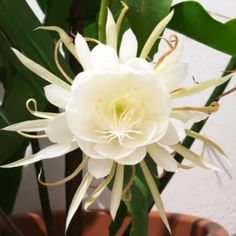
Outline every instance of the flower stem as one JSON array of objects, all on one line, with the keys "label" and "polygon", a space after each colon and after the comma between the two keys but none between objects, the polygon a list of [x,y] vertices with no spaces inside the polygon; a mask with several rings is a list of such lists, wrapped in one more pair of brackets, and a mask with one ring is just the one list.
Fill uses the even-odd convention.
[{"label": "flower stem", "polygon": [[105,29],[106,25],[107,13],[107,8],[110,4],[110,0],[102,0],[101,3],[100,11],[99,15],[98,30],[98,38],[100,42],[105,43],[106,39]]},{"label": "flower stem", "polygon": [[[215,88],[214,90],[208,99],[205,105],[208,106],[213,102],[216,101],[218,101],[221,95],[225,90],[230,80],[228,80],[228,81],[221,85]],[[175,174],[172,172],[167,172],[163,178],[160,181],[159,191],[162,192],[165,188],[173,176]],[[234,57],[232,57],[229,62],[223,74],[224,77],[227,73],[228,75],[227,71],[231,71],[235,69],[236,67],[236,58]],[[196,123],[192,126],[191,130],[199,133],[203,127],[206,123],[208,119],[207,119],[200,122]],[[182,145],[186,147],[186,148],[190,148],[194,142],[196,140],[195,139],[190,137],[186,137],[183,142]],[[175,157],[176,160],[180,162],[182,162],[183,158],[178,154],[176,154]]]},{"label": "flower stem", "polygon": [[[42,213],[45,223],[47,231],[47,235],[50,236],[54,236],[55,234],[53,223],[53,218],[50,203],[49,199],[48,190],[46,187],[41,185],[38,181],[38,178],[37,180],[38,188],[40,200],[41,207]],[[37,178],[40,172],[40,170],[42,171],[41,176],[42,181],[45,181],[45,177],[44,173],[43,164],[41,160],[40,162],[36,162],[34,165],[35,169],[36,177]],[[41,150],[40,149],[38,140],[31,140],[31,142],[33,153],[36,153]]]}]

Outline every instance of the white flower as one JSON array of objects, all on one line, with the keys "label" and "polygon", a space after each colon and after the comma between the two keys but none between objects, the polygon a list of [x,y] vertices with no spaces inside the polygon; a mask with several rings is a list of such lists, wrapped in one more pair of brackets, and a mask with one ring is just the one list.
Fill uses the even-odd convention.
[{"label": "white flower", "polygon": [[87,156],[75,172],[64,180],[57,182],[56,184],[68,181],[81,171],[84,166],[88,165],[88,171],[77,191],[72,202],[67,219],[66,228],[83,198],[93,178],[99,178],[106,177],[100,186],[85,201],[86,208],[92,204],[115,176],[111,197],[111,216],[115,217],[122,195],[123,187],[124,165],[133,165],[140,164],[162,218],[166,226],[170,230],[159,193],[144,160],[147,152],[158,166],[167,171],[175,171],[181,166],[173,157],[172,152],[174,151],[180,154],[194,165],[206,168],[218,169],[202,157],[179,144],[186,134],[212,146],[220,153],[225,155],[222,149],[212,141],[201,135],[185,129],[185,124],[203,120],[212,112],[217,111],[218,107],[216,103],[208,107],[173,107],[172,100],[179,97],[188,96],[206,89],[223,83],[228,80],[230,76],[201,83],[185,89],[178,89],[182,81],[186,78],[187,70],[187,64],[180,62],[180,50],[173,47],[169,53],[161,57],[158,62],[148,62],[146,59],[152,47],[172,17],[173,11],[153,30],[139,57],[137,53],[138,43],[134,34],[130,28],[124,33],[119,50],[116,50],[117,46],[118,30],[111,13],[109,11],[107,25],[107,45],[99,44],[90,51],[85,38],[78,34],[75,39],[75,45],[71,44],[70,38],[60,29],[56,27],[44,27],[44,29],[55,30],[60,34],[62,40],[74,56],[78,59],[84,70],[76,76],[71,86],[14,49],[16,55],[26,67],[51,83],[44,88],[46,97],[49,102],[61,109],[61,113],[49,113],[37,111],[36,101],[30,100],[34,105],[34,110],[27,104],[28,110],[34,115],[42,119],[24,122],[6,127],[5,130],[18,132],[27,137],[33,137],[26,132],[42,132],[46,133],[35,137],[47,137],[53,144],[37,153],[1,167],[9,168],[29,164],[41,160],[60,156],[78,148]]}]

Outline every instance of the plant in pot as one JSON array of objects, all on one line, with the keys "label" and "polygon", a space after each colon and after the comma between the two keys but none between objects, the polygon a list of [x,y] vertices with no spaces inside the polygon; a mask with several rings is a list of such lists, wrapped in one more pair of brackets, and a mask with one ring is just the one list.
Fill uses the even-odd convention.
[{"label": "plant in pot", "polygon": [[[214,20],[200,4],[190,1],[171,6],[170,0],[151,1],[127,0],[123,2],[106,0],[98,1],[76,1],[72,2],[38,1],[46,14],[45,23],[41,26],[23,0],[18,11],[18,1],[0,1],[1,43],[0,50],[3,61],[1,68],[4,77],[3,84],[6,91],[1,109],[1,125],[3,130],[0,134],[2,138],[1,173],[13,183],[1,204],[7,213],[11,211],[19,183],[22,166],[34,164],[38,179],[45,226],[40,215],[31,214],[30,218],[12,219],[26,235],[45,235],[78,235],[79,226],[81,235],[113,235],[170,235],[205,235],[207,231],[215,235],[227,235],[223,228],[213,223],[192,217],[184,217],[165,213],[160,194],[176,170],[198,167],[213,170],[220,170],[207,159],[204,152],[199,154],[189,150],[195,138],[218,152],[226,162],[229,162],[222,148],[213,141],[199,133],[209,116],[219,110],[219,99],[232,76],[236,61],[232,58],[222,77],[201,82],[188,87],[181,87],[181,83],[186,79],[188,64],[181,61],[181,43],[175,33],[166,38],[162,35],[166,27],[170,28],[225,53],[235,56],[236,49],[232,39],[236,39],[236,35],[233,30],[225,31],[236,26],[234,21],[224,24]],[[53,221],[46,187],[54,186],[67,183],[67,201],[68,209],[65,220],[64,214],[57,214]],[[42,160],[55,158],[66,154],[66,178],[50,184],[45,180]],[[199,93],[210,88],[215,89],[205,106],[174,106],[174,100]],[[110,211],[86,212],[106,188],[111,189]],[[20,235],[2,213],[4,229],[15,231],[15,235]],[[94,179],[101,179],[100,184],[86,197],[86,192]],[[44,150],[39,148],[39,139],[47,139],[51,142]],[[156,51],[161,40],[167,44],[167,50],[163,53]],[[148,214],[154,203],[157,207],[158,215],[152,214],[148,221]],[[20,159],[30,143],[33,153]],[[73,30],[66,30],[68,13],[71,7],[70,24]],[[13,14],[18,25],[13,27],[7,16]],[[21,228],[21,223],[27,220],[28,229]],[[23,20],[17,22],[17,15],[13,12],[19,12]],[[210,31],[206,32],[200,26],[207,25]],[[190,130],[185,125],[196,123]],[[77,211],[82,202],[84,211]],[[81,171],[85,169],[85,176],[81,176]],[[11,201],[4,204],[9,195]],[[184,158],[188,164],[182,162]],[[157,166],[163,170],[158,171]]]}]

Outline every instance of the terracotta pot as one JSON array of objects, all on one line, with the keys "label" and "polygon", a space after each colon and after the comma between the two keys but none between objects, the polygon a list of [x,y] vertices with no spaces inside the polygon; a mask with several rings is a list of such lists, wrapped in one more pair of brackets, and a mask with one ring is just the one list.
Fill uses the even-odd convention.
[{"label": "terracotta pot", "polygon": [[[170,214],[169,212],[168,217],[171,227],[174,236],[228,236],[228,234],[224,228],[217,224],[206,219],[186,215],[178,214]],[[83,230],[82,236],[109,236],[108,231],[109,225],[111,221],[111,217],[107,211],[92,211],[84,213],[81,217],[81,222]],[[27,215],[21,216],[14,216],[13,221],[22,232],[26,236],[46,236],[44,223],[40,214],[28,213]],[[169,236],[169,234],[162,223],[158,213],[152,211],[149,215],[149,223],[148,236]],[[55,236],[64,236],[64,229],[65,215],[61,212],[57,212],[54,216],[55,223],[57,231]],[[127,217],[124,222],[117,236],[122,236],[124,231],[129,223],[130,221],[130,217]]]}]

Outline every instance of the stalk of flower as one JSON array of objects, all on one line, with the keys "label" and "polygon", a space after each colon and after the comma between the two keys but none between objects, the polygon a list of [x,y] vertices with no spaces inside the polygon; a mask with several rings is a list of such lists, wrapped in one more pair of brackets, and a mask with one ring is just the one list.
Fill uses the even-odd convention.
[{"label": "stalk of flower", "polygon": [[[58,27],[40,27],[41,29],[59,32],[60,39],[56,45],[55,54],[55,60],[66,81],[62,80],[15,49],[13,50],[20,61],[29,69],[51,84],[44,87],[46,99],[52,104],[60,108],[61,113],[53,113],[41,112],[37,110],[37,102],[30,98],[26,105],[29,112],[40,119],[33,120],[11,125],[2,130],[13,131],[30,138],[48,138],[53,144],[32,155],[27,156],[15,162],[0,167],[9,168],[26,165],[42,160],[58,157],[79,148],[83,151],[85,158],[72,174],[64,179],[53,183],[44,183],[39,179],[42,184],[49,186],[62,184],[70,180],[87,166],[88,170],[74,197],[69,210],[66,222],[66,230],[74,214],[81,203],[93,178],[104,178],[100,185],[85,199],[84,208],[88,209],[97,199],[110,182],[114,179],[111,195],[110,212],[114,220],[121,200],[128,192],[133,180],[127,189],[123,184],[124,172],[124,165],[132,166],[135,174],[135,165],[140,165],[163,221],[167,228],[171,232],[158,189],[153,179],[153,175],[144,161],[147,152],[158,166],[167,171],[175,172],[180,168],[186,169],[198,166],[208,169],[218,170],[218,168],[208,161],[201,155],[193,152],[179,144],[185,135],[195,138],[209,145],[228,160],[222,149],[215,143],[206,137],[185,128],[186,124],[201,121],[219,109],[219,103],[214,103],[207,107],[193,107],[189,106],[173,107],[172,100],[198,93],[211,87],[215,87],[230,79],[231,75],[203,82],[187,88],[179,88],[180,84],[184,81],[187,75],[187,64],[180,61],[181,51],[177,46],[178,42],[176,35],[167,41],[171,49],[157,60],[148,62],[148,56],[156,41],[160,36],[173,16],[173,12],[167,15],[156,27],[148,39],[139,56],[137,56],[138,42],[132,30],[128,29],[123,36],[118,51],[118,37],[121,23],[127,9],[126,4],[116,23],[109,9],[106,27],[106,44],[102,44],[95,39],[87,39],[78,33],[74,40]],[[57,53],[60,43],[63,43],[83,67],[84,71],[78,74],[72,81],[62,69],[57,59]],[[172,151],[179,153],[187,160],[191,162],[191,166],[185,166],[177,162],[173,157]],[[87,42],[92,40],[98,43],[91,51]],[[42,132],[44,133],[34,136],[28,132]]]}]

